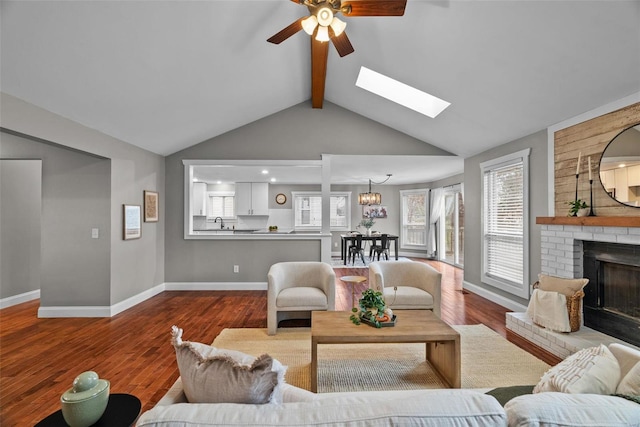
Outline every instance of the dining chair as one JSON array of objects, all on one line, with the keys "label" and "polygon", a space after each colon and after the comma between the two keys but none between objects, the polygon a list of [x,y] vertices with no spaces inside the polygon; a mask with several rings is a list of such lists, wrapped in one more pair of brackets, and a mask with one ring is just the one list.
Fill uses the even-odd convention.
[{"label": "dining chair", "polygon": [[352,244],[349,248],[348,260],[352,261],[352,265],[355,265],[355,258],[359,255],[362,260],[363,264],[366,264],[364,257],[364,253],[362,235],[360,234],[355,236],[352,240]]},{"label": "dining chair", "polygon": [[382,233],[380,241],[380,245],[372,244],[370,251],[370,256],[369,254],[370,259],[374,259],[372,257],[374,253],[377,254],[377,259],[379,262],[381,254],[385,256],[384,257],[387,261],[389,258],[389,245],[390,241],[388,238],[388,234]]}]

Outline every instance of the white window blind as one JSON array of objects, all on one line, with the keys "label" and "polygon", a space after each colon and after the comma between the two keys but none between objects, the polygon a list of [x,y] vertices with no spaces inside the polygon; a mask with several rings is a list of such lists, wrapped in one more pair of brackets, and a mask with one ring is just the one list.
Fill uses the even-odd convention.
[{"label": "white window blind", "polygon": [[483,175],[483,281],[519,296],[528,298],[528,264],[528,256],[525,240],[528,230],[527,198],[528,192],[528,149],[525,156],[523,152],[482,165]]},{"label": "white window blind", "polygon": [[235,217],[235,202],[233,193],[227,194],[221,194],[209,193],[207,211],[207,216],[211,218],[221,217],[224,218],[231,218]]},{"label": "white window blind", "polygon": [[[321,228],[322,224],[322,197],[318,192],[302,193],[292,192],[294,208],[294,227],[302,229],[317,228]],[[350,222],[350,193],[333,193],[330,197],[330,226],[332,230],[348,230]]]}]

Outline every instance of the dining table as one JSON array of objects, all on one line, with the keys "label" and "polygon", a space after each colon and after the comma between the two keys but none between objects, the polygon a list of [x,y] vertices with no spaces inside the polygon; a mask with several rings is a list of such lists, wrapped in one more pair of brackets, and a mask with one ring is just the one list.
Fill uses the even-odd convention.
[{"label": "dining table", "polygon": [[[347,253],[350,242],[354,242],[356,238],[357,234],[350,233],[348,234],[341,234],[341,260],[343,260],[345,265],[347,264]],[[395,260],[398,260],[398,236],[394,235],[388,234],[388,240],[393,243],[393,249]],[[362,237],[363,242],[370,241],[373,246],[377,240],[381,240],[382,234],[373,234],[369,235],[363,234]]]}]

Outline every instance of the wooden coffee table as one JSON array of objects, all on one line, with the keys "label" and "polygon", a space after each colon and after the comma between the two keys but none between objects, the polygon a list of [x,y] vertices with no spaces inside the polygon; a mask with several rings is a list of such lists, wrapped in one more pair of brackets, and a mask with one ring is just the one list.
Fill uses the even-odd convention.
[{"label": "wooden coffee table", "polygon": [[461,369],[460,334],[428,310],[393,310],[397,318],[396,325],[392,327],[375,328],[365,324],[357,325],[353,324],[349,318],[352,313],[343,311],[312,311],[311,341],[311,391],[317,392],[318,379],[317,374],[318,369],[317,350],[319,344],[359,344],[382,343],[425,343],[426,351],[426,359],[442,379],[452,388],[461,388]]}]

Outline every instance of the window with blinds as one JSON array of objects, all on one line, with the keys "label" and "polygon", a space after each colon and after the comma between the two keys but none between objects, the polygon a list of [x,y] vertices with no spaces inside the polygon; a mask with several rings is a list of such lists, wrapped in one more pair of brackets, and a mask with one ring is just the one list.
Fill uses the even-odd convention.
[{"label": "window with blinds", "polygon": [[230,219],[235,217],[235,206],[234,193],[218,193],[210,192],[208,197],[207,216],[211,218],[221,217],[225,219],[229,218]]},{"label": "window with blinds", "polygon": [[[302,193],[296,192],[292,192],[294,211],[294,227],[298,229],[320,229],[322,225],[322,198],[319,192]],[[350,193],[333,193],[330,197],[330,226],[331,230],[348,230],[350,226]]]},{"label": "window with blinds", "polygon": [[528,274],[528,254],[525,236],[528,236],[528,161],[529,149],[481,164],[483,179],[483,281],[518,296],[525,298],[529,297]]}]

